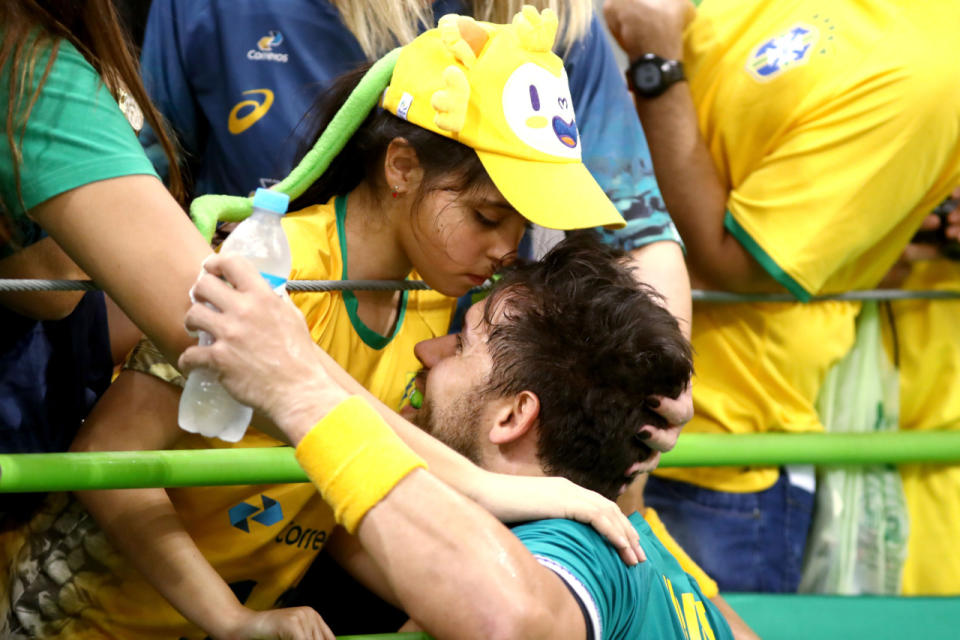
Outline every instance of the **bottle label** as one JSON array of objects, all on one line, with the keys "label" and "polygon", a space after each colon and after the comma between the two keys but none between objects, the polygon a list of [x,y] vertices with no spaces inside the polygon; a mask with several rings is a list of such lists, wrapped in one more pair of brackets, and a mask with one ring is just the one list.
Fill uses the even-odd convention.
[{"label": "bottle label", "polygon": [[287,278],[277,276],[263,272],[260,272],[261,275],[275,291],[282,291],[287,281]]}]

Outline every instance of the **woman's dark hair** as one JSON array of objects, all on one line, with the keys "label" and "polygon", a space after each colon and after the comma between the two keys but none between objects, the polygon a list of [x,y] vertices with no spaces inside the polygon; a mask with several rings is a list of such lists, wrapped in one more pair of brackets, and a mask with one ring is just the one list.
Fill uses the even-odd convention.
[{"label": "woman's dark hair", "polygon": [[[146,121],[154,130],[168,159],[170,167],[168,186],[175,198],[183,202],[185,191],[177,160],[177,149],[164,124],[162,116],[152,104],[141,81],[138,62],[128,35],[120,23],[112,0],[1,0],[0,5],[0,24],[3,30],[0,45],[0,70],[7,78],[7,109],[4,115],[6,140],[12,157],[17,193],[21,200],[20,168],[22,137],[32,110],[41,92],[55,60],[62,40],[71,42],[98,73],[115,98],[123,87],[137,101]],[[44,69],[38,69],[36,63],[47,50],[50,54]],[[11,203],[0,203],[9,208]]]},{"label": "woman's dark hair", "polygon": [[[373,180],[375,186],[382,187],[382,162],[390,141],[402,137],[416,153],[424,176],[415,204],[429,191],[439,187],[463,190],[491,181],[475,151],[461,143],[408,122],[379,107],[375,107],[319,179],[290,205],[293,210],[316,204],[326,203],[332,197],[348,193],[365,180]],[[369,64],[341,76],[324,92],[304,118],[299,127],[308,131],[297,157],[297,163],[310,150],[370,67]]]},{"label": "woman's dark hair", "polygon": [[625,473],[633,463],[647,459],[652,451],[636,435],[644,424],[664,424],[647,406],[647,399],[654,394],[677,398],[690,380],[693,371],[691,347],[656,291],[636,281],[623,252],[602,243],[594,231],[573,233],[537,262],[515,265],[505,272],[489,297],[484,319],[489,329],[488,347],[493,361],[486,391],[497,397],[514,395],[528,389],[540,399],[538,422],[538,453],[546,473],[563,477],[613,499],[627,479]]}]

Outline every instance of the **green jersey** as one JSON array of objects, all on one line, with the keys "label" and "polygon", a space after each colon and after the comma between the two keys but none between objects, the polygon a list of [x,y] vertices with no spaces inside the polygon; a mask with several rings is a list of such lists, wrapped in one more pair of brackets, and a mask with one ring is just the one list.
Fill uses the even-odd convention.
[{"label": "green jersey", "polygon": [[616,640],[646,637],[685,640],[733,640],[732,632],[720,613],[702,593],[693,578],[683,571],[678,562],[659,541],[638,512],[629,518],[638,533],[648,560],[632,567],[625,566],[614,548],[589,526],[570,520],[556,519],[531,522],[514,527],[513,532],[545,567],[557,572],[580,602],[586,618],[588,637],[597,640]]},{"label": "green jersey", "polygon": [[[20,189],[18,193],[12,153],[5,139],[0,144],[0,213],[7,217],[7,229],[13,232],[15,243],[4,242],[0,226],[0,259],[43,238],[42,229],[28,217],[27,211],[59,194],[96,181],[136,174],[157,175],[141,146],[132,126],[96,71],[69,41],[61,40],[59,50],[38,98],[32,107],[26,129],[16,129],[15,142],[23,155],[19,167]],[[5,118],[9,107],[9,82],[10,66],[9,61],[0,72],[0,118]],[[25,87],[25,96],[31,96],[45,69],[50,55],[49,47],[39,55],[34,67],[33,83]],[[14,110],[21,118],[29,101],[26,97]],[[130,118],[136,119],[139,109],[132,109]]]}]

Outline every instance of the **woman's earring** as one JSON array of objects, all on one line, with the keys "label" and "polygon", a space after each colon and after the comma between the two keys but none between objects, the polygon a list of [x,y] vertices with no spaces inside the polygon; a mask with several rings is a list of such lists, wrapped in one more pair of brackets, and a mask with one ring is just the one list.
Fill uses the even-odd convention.
[{"label": "woman's earring", "polygon": [[398,186],[394,186],[392,190],[392,196],[393,198],[397,198],[399,197],[399,193],[400,187]]}]

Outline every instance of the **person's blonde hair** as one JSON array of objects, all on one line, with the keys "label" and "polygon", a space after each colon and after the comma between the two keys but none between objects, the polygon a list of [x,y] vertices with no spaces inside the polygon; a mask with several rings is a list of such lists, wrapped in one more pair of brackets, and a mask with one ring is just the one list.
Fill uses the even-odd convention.
[{"label": "person's blonde hair", "polygon": [[[340,13],[345,25],[357,39],[368,58],[373,60],[395,46],[409,43],[422,29],[434,26],[432,3],[427,0],[333,0],[334,4]],[[590,0],[473,0],[471,15],[478,20],[499,23],[508,23],[524,4],[531,4],[539,9],[550,8],[557,13],[560,23],[560,31],[556,47],[565,51],[588,31],[592,14],[592,4]]]}]

